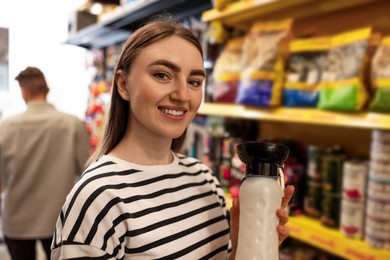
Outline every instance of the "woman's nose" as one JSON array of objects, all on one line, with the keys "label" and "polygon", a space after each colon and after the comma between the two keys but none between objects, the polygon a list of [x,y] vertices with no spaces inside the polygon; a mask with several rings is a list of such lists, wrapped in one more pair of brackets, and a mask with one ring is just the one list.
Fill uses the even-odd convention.
[{"label": "woman's nose", "polygon": [[189,101],[189,87],[187,83],[188,82],[177,82],[174,87],[174,89],[171,93],[170,97],[174,100],[182,102],[186,102]]}]

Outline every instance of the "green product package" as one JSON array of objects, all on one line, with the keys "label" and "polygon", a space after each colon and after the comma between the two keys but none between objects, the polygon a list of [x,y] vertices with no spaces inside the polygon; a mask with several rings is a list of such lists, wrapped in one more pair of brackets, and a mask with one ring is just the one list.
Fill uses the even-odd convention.
[{"label": "green product package", "polygon": [[325,109],[329,109],[341,111],[357,111],[358,103],[358,88],[357,84],[352,84],[348,85],[344,85],[336,89],[334,88],[325,88],[321,89],[319,101],[319,107]]},{"label": "green product package", "polygon": [[375,91],[375,96],[370,105],[369,110],[373,111],[382,112],[390,112],[390,85],[387,86],[383,88],[380,88]]},{"label": "green product package", "polygon": [[331,48],[328,54],[326,65],[323,72],[322,81],[320,84],[320,95],[317,107],[321,109],[352,112],[360,111],[368,101],[368,95],[366,87],[363,83],[364,81],[364,70],[367,64],[368,54],[368,45],[371,34],[371,28],[365,28],[336,35],[331,38]]}]

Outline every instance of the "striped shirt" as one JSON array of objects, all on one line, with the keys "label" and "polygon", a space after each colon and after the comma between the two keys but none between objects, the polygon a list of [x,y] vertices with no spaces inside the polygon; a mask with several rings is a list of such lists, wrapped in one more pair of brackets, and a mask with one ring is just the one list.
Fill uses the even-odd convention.
[{"label": "striped shirt", "polygon": [[79,181],[68,196],[56,225],[52,248],[52,259],[188,259],[227,259],[230,250],[229,239],[229,228],[227,219],[224,194],[217,180],[208,167],[195,158],[186,157],[180,154],[175,154],[173,163],[166,165],[147,166],[134,164],[109,155],[103,156],[86,170]]}]

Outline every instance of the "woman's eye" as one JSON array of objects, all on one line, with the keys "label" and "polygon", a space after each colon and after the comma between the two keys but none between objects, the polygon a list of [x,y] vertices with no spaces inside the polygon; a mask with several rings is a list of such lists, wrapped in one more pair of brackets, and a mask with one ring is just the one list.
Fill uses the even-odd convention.
[{"label": "woman's eye", "polygon": [[167,74],[159,72],[158,72],[154,74],[155,77],[159,79],[164,80],[169,78]]},{"label": "woman's eye", "polygon": [[197,80],[189,80],[188,82],[191,86],[198,87],[202,85],[202,82]]}]

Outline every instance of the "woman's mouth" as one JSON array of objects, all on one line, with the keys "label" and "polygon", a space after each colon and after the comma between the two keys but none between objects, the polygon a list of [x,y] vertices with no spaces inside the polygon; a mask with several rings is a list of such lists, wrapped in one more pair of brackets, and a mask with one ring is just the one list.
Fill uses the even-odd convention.
[{"label": "woman's mouth", "polygon": [[169,109],[159,108],[159,110],[166,114],[176,116],[182,116],[185,112],[186,111],[180,110]]}]

